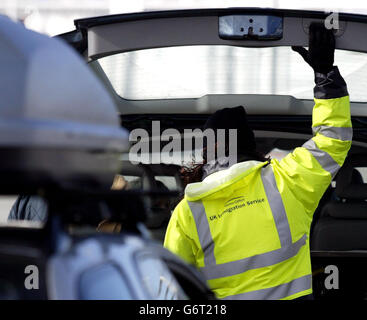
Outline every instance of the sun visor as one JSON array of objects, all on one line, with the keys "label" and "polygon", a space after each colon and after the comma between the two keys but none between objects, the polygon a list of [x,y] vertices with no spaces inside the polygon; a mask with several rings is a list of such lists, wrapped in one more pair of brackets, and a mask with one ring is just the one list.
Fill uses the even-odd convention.
[{"label": "sun visor", "polygon": [[16,23],[5,17],[0,16],[0,145],[1,154],[0,161],[0,170],[2,176],[14,181],[20,172],[22,179],[28,177],[30,181],[44,181],[48,180],[65,182],[81,181],[86,178],[90,181],[103,182],[112,181],[113,174],[118,170],[118,155],[128,148],[128,133],[120,125],[115,104],[103,86],[81,58],[63,40],[51,38],[26,29],[22,24]]}]

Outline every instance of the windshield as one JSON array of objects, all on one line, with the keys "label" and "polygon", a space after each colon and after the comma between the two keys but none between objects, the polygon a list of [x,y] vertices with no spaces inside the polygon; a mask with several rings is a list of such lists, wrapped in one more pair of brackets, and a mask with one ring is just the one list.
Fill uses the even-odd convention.
[{"label": "windshield", "polygon": [[[208,94],[262,94],[291,95],[300,99],[313,99],[314,76],[312,70],[297,53],[293,52],[290,47],[246,48],[230,46],[187,46],[141,50],[117,54],[105,57],[98,60],[100,64],[118,95],[126,99],[137,100],[198,98]],[[367,54],[341,50],[336,50],[335,61],[347,83],[351,101],[358,102],[367,102],[367,75]]]}]

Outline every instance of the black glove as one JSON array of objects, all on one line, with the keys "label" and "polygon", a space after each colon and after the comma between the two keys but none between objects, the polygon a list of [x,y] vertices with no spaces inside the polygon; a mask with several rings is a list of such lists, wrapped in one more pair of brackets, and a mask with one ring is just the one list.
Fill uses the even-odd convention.
[{"label": "black glove", "polygon": [[315,72],[326,74],[332,70],[334,62],[335,43],[335,39],[332,30],[327,30],[322,23],[315,23],[315,22],[310,25],[309,32],[309,48],[308,52],[305,48],[298,46],[292,46],[292,50],[298,52],[309,65],[313,68]]}]

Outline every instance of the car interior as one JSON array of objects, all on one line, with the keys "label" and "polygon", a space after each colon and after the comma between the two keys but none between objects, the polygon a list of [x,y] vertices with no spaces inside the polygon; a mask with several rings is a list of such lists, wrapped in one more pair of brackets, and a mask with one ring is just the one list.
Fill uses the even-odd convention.
[{"label": "car interior", "polygon": [[[151,121],[160,121],[161,130],[175,127],[181,134],[186,129],[201,128],[209,114],[223,107],[245,106],[250,124],[254,130],[259,151],[268,156],[279,159],[312,137],[313,75],[301,59],[295,56],[289,46],[307,46],[309,24],[325,17],[322,12],[299,12],[290,10],[226,9],[211,9],[123,15],[75,20],[76,30],[60,36],[80,52],[96,75],[100,78],[118,106],[122,125],[130,131],[141,127],[152,134]],[[367,64],[367,44],[362,38],[367,30],[367,20],[363,15],[339,14],[339,29],[334,31],[336,42],[335,61],[346,81],[350,95],[353,130],[353,143],[346,162],[321,199],[314,215],[310,233],[311,256],[314,274],[313,281],[315,299],[321,299],[350,297],[366,298],[367,288],[365,281],[358,280],[358,272],[367,265],[366,236],[367,218],[366,213],[367,149],[366,130],[367,100],[364,96],[366,84],[364,68]],[[331,291],[323,289],[326,265],[338,264],[344,289]],[[256,35],[256,27],[264,14],[270,15],[273,22],[279,28],[265,34],[259,29]],[[149,37],[139,37],[144,30],[149,30]],[[358,284],[354,291],[346,283]],[[251,28],[255,35],[246,34],[247,28]],[[177,161],[174,165],[180,166],[190,164]],[[232,28],[237,18],[239,29]],[[182,185],[176,185],[182,197]],[[161,234],[164,234],[165,224],[161,224]],[[182,152],[194,152],[183,148]],[[358,264],[358,270],[352,270]],[[282,16],[282,23],[277,19]],[[146,169],[152,165],[145,164]]]},{"label": "car interior", "polygon": [[[99,78],[117,106],[121,126],[131,131],[137,128],[144,129],[151,135],[153,121],[160,121],[160,130],[174,128],[181,134],[187,129],[201,128],[210,114],[221,108],[242,105],[246,107],[250,124],[254,130],[258,149],[262,154],[279,159],[308,140],[312,136],[313,74],[289,48],[294,45],[307,46],[309,24],[324,18],[324,12],[298,12],[289,10],[223,9],[208,10],[192,10],[119,15],[75,20],[76,30],[59,36],[78,51],[95,75]],[[367,18],[355,15],[340,14],[340,28],[336,33],[338,53],[336,59],[350,89],[354,140],[346,162],[320,201],[312,222],[310,238],[314,293],[315,299],[352,298],[367,299],[367,280],[360,276],[367,265],[367,107],[365,71],[367,63],[367,42],[359,40],[367,31]],[[180,169],[191,162],[183,163],[178,155],[176,162],[155,164],[131,164],[126,153],[120,159],[119,173],[123,182],[123,188],[128,192],[143,191],[150,195],[144,203],[148,218],[143,222],[158,245],[163,243],[165,231],[172,211],[183,195],[184,185],[180,177]],[[258,15],[282,16],[281,38],[278,34],[269,34],[267,39],[221,33],[221,23],[225,23],[224,17],[240,14],[248,20],[255,20]],[[199,297],[209,295],[195,275],[183,273],[182,266],[172,257],[166,257],[166,263],[184,288],[194,296],[199,286]],[[325,266],[334,264],[340,266],[340,282],[345,284],[341,290],[328,291],[323,288]],[[42,236],[29,242],[27,232],[20,237],[33,248],[29,253],[34,260],[38,253],[45,257],[44,253],[33,250],[41,242]],[[195,67],[190,69],[185,78],[179,75],[195,55],[200,56]],[[13,292],[7,281],[0,279],[0,284],[10,296]],[[182,137],[180,155],[193,152],[195,148],[185,149]],[[196,80],[190,72],[197,68],[204,76]],[[129,221],[123,220],[122,231],[131,231]],[[132,213],[134,208],[124,208],[124,212],[130,212],[130,217],[138,213]],[[1,251],[0,257],[4,262],[7,254]],[[6,231],[1,231],[0,237],[7,238]],[[215,57],[213,62],[206,61],[211,55]],[[134,221],[142,222],[144,218],[138,218]],[[142,32],[150,35],[142,38]],[[194,92],[190,91],[194,87],[199,88]],[[0,268],[12,267],[4,264]],[[165,64],[175,67],[164,68]],[[81,222],[73,220],[74,225]],[[253,78],[242,75],[247,73]],[[180,49],[185,51],[178,55]]]}]

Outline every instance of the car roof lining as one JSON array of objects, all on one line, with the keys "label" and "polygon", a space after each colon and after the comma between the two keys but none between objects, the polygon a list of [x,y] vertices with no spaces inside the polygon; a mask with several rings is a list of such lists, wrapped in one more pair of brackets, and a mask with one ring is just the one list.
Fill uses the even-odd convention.
[{"label": "car roof lining", "polygon": [[[237,40],[224,40],[219,37],[218,27],[219,15],[232,14],[264,14],[266,10],[258,9],[258,11],[241,9],[237,11],[220,10],[217,15],[208,14],[210,11],[202,10],[202,15],[179,15],[167,12],[166,16],[154,18],[154,15],[148,19],[138,19],[138,13],[135,20],[129,18],[124,21],[124,15],[121,15],[121,19],[114,23],[88,26],[86,31],[88,35],[88,57],[92,60],[113,54],[144,49],[178,46],[203,45],[223,45],[251,47],[293,46],[291,45],[308,46],[308,26],[313,21],[321,22],[328,15],[317,12],[304,17],[302,11],[298,12],[299,16],[287,16],[276,10],[276,15],[283,15],[283,36],[280,40],[261,41],[241,39]],[[336,48],[362,52],[367,52],[367,43],[361,38],[367,31],[367,24],[359,21],[350,21],[355,15],[339,15],[339,29],[336,33]]]}]

